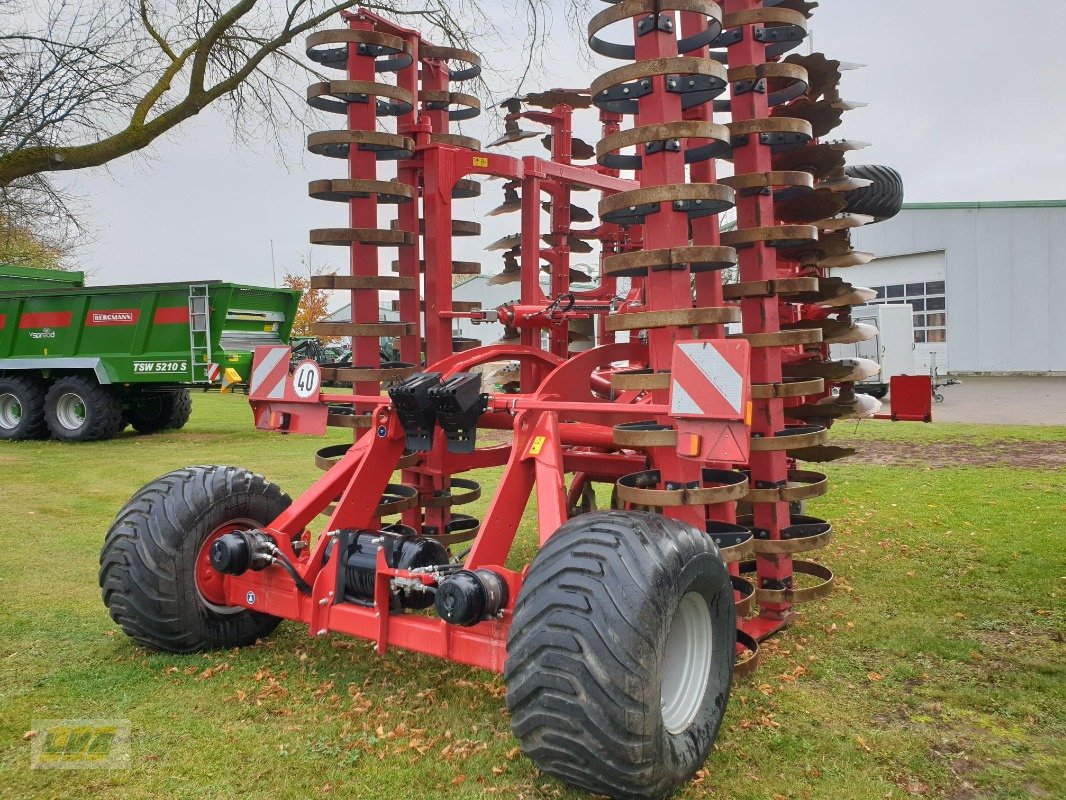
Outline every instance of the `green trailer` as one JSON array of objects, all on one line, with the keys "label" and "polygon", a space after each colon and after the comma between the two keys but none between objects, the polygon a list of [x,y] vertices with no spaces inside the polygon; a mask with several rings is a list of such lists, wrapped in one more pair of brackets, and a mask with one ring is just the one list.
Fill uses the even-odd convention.
[{"label": "green trailer", "polygon": [[255,346],[287,342],[301,293],[220,282],[168,283],[84,288],[80,274],[0,266],[0,439],[40,438],[49,434],[63,441],[101,440],[112,437],[129,425],[144,433],[181,427],[187,421],[191,406],[188,387],[225,385],[247,381]]}]

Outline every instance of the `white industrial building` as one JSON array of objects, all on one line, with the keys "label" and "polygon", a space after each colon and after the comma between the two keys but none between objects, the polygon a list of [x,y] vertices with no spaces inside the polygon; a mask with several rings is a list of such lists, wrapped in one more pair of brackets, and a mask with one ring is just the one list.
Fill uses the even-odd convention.
[{"label": "white industrial building", "polygon": [[854,230],[853,243],[857,249],[877,254],[875,262],[836,272],[853,284],[877,289],[879,297],[872,303],[907,303],[913,306],[916,368],[926,372],[933,352],[941,373],[970,374],[1066,374],[1066,314],[1062,308],[1066,290],[1066,201],[907,204],[896,218]]},{"label": "white industrial building", "polygon": [[[913,306],[915,373],[927,372],[934,355],[940,374],[1066,374],[1066,200],[1009,202],[906,204],[896,218],[853,230],[853,243],[858,250],[873,252],[877,257],[872,263],[836,271],[852,283],[878,290],[878,298],[870,303],[905,303]],[[485,274],[456,284],[454,294],[456,300],[478,300],[486,310],[518,299],[519,284],[490,285]],[[478,325],[465,321],[457,324],[457,334],[492,344],[504,333],[498,322]],[[333,320],[347,319],[346,307],[329,317]],[[383,319],[396,318],[390,309],[382,308]]]}]

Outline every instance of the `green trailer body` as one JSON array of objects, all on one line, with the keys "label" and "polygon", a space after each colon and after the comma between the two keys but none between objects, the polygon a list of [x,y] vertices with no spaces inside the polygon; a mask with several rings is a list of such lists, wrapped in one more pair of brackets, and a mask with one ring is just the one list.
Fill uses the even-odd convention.
[{"label": "green trailer body", "polygon": [[212,383],[207,374],[210,363],[234,369],[246,380],[256,345],[287,342],[300,293],[217,282],[196,284],[157,284],[87,288],[47,288],[0,292],[0,370],[36,369],[54,371],[91,369],[102,384],[143,384],[164,382],[186,384]]},{"label": "green trailer body", "polygon": [[[105,387],[111,406],[118,397],[125,419],[135,419],[148,404],[156,410],[161,399],[170,404],[184,387],[248,381],[255,346],[288,342],[300,295],[298,291],[255,287],[222,282],[170,283],[96,287],[81,287],[79,274],[66,273],[67,281],[26,268],[0,267],[0,294],[0,380],[6,380],[7,391],[0,388],[0,438],[28,438],[23,435],[4,435],[14,427],[22,430],[22,407],[37,402],[29,388],[19,389],[20,383],[34,382],[33,392],[49,394],[56,384],[89,387],[73,393],[82,399],[67,418],[72,424],[89,413],[84,396],[93,386]],[[59,398],[53,398],[60,409],[47,408],[47,428],[59,438],[64,416]]]},{"label": "green trailer body", "polygon": [[22,267],[0,263],[0,293],[10,291],[51,287],[58,287],[75,288],[84,286],[84,273],[79,271],[70,271]]}]

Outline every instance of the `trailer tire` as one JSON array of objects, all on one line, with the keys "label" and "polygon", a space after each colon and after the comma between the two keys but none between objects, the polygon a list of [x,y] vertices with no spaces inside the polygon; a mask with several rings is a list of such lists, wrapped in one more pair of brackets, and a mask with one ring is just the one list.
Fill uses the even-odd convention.
[{"label": "trailer tire", "polygon": [[125,425],[121,399],[113,388],[101,385],[92,377],[81,375],[62,377],[50,387],[46,395],[44,407],[47,426],[52,435],[60,441],[73,442],[97,441],[109,439],[121,432]]},{"label": "trailer tire", "polygon": [[209,542],[228,531],[266,526],[292,503],[288,496],[261,476],[236,467],[206,466],[176,470],[146,485],[122,508],[108,533],[100,557],[99,584],[111,618],[136,642],[155,651],[185,653],[250,645],[273,632],[281,618],[240,607],[221,607],[208,601],[196,578],[197,570],[211,570],[206,559]]},{"label": "trailer tire", "polygon": [[147,434],[165,430],[175,430],[183,428],[190,418],[192,409],[192,398],[187,388],[179,388],[171,391],[151,393],[134,400],[126,417],[134,429],[140,433]]},{"label": "trailer tire", "polygon": [[872,216],[878,221],[887,220],[897,215],[901,209],[904,199],[904,187],[902,177],[899,172],[890,167],[877,165],[846,166],[845,171],[849,177],[874,181],[870,186],[846,192],[847,205],[845,210],[849,213]]},{"label": "trailer tire", "polygon": [[730,689],[735,660],[736,620],[730,576],[717,548],[705,533],[682,522],[651,513],[607,511],[585,514],[561,526],[534,558],[517,601],[509,634],[505,676],[512,729],[527,756],[543,771],[579,788],[614,798],[662,798],[671,795],[701,767],[718,735]]},{"label": "trailer tire", "polygon": [[45,424],[45,388],[41,381],[32,376],[15,374],[0,375],[0,440],[22,440],[40,438],[47,430]]}]

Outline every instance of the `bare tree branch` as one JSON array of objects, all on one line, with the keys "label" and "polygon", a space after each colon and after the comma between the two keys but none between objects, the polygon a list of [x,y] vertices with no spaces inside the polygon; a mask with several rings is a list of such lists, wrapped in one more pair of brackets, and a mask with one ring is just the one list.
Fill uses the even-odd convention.
[{"label": "bare tree branch", "polygon": [[[416,18],[429,39],[475,50],[478,42],[497,41],[513,49],[515,31],[493,29],[483,0],[255,0],[42,0],[28,5],[17,0],[0,0],[0,109],[0,209],[1,215],[57,202],[61,194],[52,189],[48,176],[56,172],[93,167],[141,150],[215,102],[223,104],[237,130],[276,132],[288,121],[301,118],[302,90],[308,77],[317,74],[293,42],[355,4],[398,19]],[[518,10],[525,10],[524,50],[527,54],[516,89],[542,63],[539,46],[551,25],[551,0],[513,0]],[[588,0],[567,0],[567,20]],[[60,203],[52,209],[62,216],[68,204]]]}]

